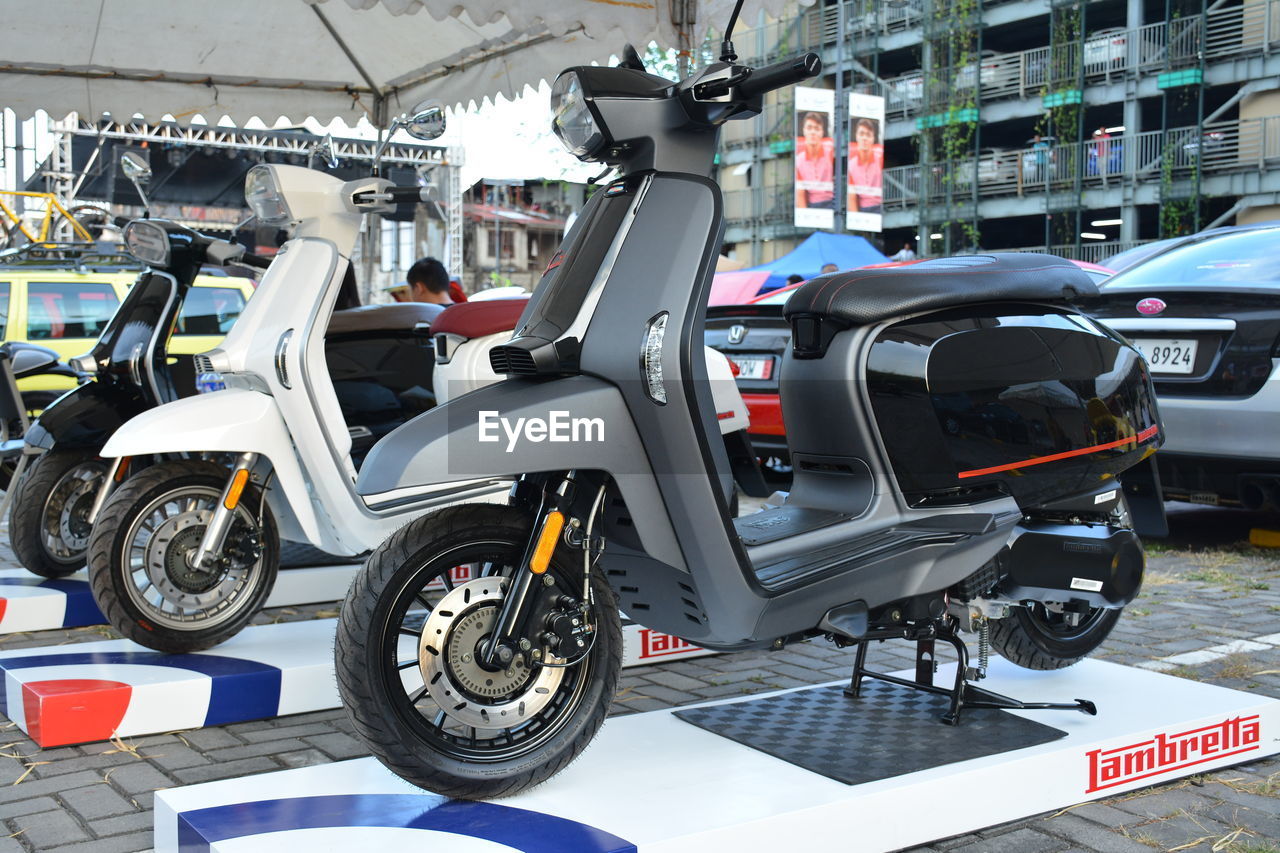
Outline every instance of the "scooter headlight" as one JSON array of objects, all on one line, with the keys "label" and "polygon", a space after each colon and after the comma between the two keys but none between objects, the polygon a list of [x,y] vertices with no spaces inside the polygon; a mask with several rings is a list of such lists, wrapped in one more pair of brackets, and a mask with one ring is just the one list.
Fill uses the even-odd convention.
[{"label": "scooter headlight", "polygon": [[276,178],[274,170],[268,165],[259,165],[252,168],[246,176],[245,191],[246,203],[261,222],[268,224],[282,224],[290,222],[293,218]]},{"label": "scooter headlight", "polygon": [[156,267],[163,267],[168,265],[170,258],[170,248],[168,234],[164,228],[155,222],[144,220],[133,220],[126,225],[123,234],[123,240],[130,255],[145,264]]},{"label": "scooter headlight", "polygon": [[551,103],[553,131],[569,152],[579,159],[585,161],[591,160],[605,142],[604,132],[597,123],[578,74],[573,71],[566,71],[557,78],[552,88]]}]

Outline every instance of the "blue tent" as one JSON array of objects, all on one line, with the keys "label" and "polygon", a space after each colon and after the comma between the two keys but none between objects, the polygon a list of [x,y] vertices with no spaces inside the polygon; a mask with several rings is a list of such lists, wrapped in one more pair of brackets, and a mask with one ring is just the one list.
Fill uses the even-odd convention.
[{"label": "blue tent", "polygon": [[856,235],[831,233],[818,231],[813,233],[793,251],[771,262],[747,269],[740,272],[766,271],[772,273],[759,292],[764,293],[785,285],[787,276],[798,274],[807,279],[818,275],[825,264],[834,263],[841,271],[885,262],[889,259],[864,238]]}]

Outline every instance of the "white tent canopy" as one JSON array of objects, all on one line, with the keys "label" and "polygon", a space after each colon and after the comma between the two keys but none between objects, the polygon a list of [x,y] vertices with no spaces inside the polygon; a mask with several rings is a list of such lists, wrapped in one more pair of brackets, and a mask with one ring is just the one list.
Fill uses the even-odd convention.
[{"label": "white tent canopy", "polygon": [[[734,0],[349,0],[219,0],[203,3],[168,0],[61,0],[54,6],[22,0],[0,0],[0,81],[1,101],[25,118],[42,108],[51,114],[142,116],[153,121],[169,113],[182,123],[199,114],[212,123],[226,117],[238,125],[255,116],[270,125],[282,117],[292,120],[340,118],[353,125],[363,116],[377,123],[427,97],[462,105],[501,93],[510,97],[569,66],[605,61],[625,44],[699,45],[708,28],[719,30],[726,25]],[[743,18],[763,8],[772,14],[813,0],[747,0]],[[672,9],[694,8],[692,25],[673,20]]]}]

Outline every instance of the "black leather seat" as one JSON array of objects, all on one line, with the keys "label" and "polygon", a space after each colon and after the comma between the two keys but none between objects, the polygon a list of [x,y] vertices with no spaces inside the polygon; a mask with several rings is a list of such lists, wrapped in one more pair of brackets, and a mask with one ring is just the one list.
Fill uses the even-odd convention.
[{"label": "black leather seat", "polygon": [[785,304],[784,313],[788,319],[803,317],[833,319],[841,326],[864,325],[895,317],[971,303],[1008,301],[1063,302],[1098,294],[1092,279],[1069,261],[1050,255],[1027,253],[999,253],[934,259],[892,267],[853,270],[814,278],[796,290]]}]

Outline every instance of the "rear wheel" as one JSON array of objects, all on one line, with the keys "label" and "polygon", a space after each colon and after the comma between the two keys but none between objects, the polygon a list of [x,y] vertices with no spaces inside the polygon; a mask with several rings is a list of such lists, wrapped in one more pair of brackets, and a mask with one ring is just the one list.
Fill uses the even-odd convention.
[{"label": "rear wheel", "polygon": [[50,578],[66,576],[84,567],[91,528],[88,516],[107,468],[106,463],[92,450],[75,449],[50,451],[34,459],[17,484],[9,521],[9,533],[11,546],[19,562],[35,574]]},{"label": "rear wheel", "polygon": [[[504,668],[483,665],[480,656],[521,560],[530,534],[530,517],[514,508],[489,505],[449,507],[411,522],[376,550],[358,574],[342,608],[334,655],[340,693],[357,733],[384,764],[411,783],[448,796],[472,799],[507,796],[542,782],[566,766],[582,751],[601,725],[615,692],[621,664],[621,629],[613,593],[599,575],[593,575],[588,623],[595,627],[590,645],[544,662],[528,647]],[[550,630],[545,625],[568,623],[570,613],[540,612],[546,601],[572,599],[582,595],[582,566],[558,553],[533,598],[539,626],[532,634]]]},{"label": "rear wheel", "polygon": [[1120,609],[1094,608],[1081,615],[1074,626],[1068,613],[1051,610],[1041,603],[1013,608],[1009,616],[991,622],[991,646],[1004,658],[1020,666],[1035,670],[1049,670],[1060,669],[1076,663],[1095,650],[1108,636],[1120,618]]},{"label": "rear wheel", "polygon": [[263,606],[274,584],[279,564],[279,542],[273,518],[256,485],[244,489],[223,547],[213,563],[197,568],[191,563],[230,474],[226,468],[210,462],[185,460],[153,465],[125,481],[105,503],[88,545],[89,578],[96,602],[113,627],[128,638],[157,651],[172,653],[192,652],[212,647],[238,633]]}]

